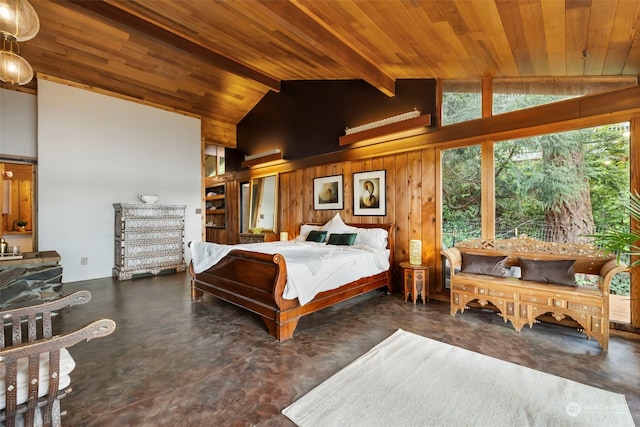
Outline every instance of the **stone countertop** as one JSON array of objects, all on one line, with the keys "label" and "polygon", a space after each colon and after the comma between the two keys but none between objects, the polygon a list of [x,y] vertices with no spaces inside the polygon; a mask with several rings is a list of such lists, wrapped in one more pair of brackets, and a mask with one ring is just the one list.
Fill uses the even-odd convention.
[{"label": "stone countertop", "polygon": [[23,259],[8,259],[4,260],[0,256],[0,270],[7,267],[11,266],[15,266],[48,264],[61,261],[61,256],[55,251],[44,251],[40,252],[32,252],[22,253]]}]

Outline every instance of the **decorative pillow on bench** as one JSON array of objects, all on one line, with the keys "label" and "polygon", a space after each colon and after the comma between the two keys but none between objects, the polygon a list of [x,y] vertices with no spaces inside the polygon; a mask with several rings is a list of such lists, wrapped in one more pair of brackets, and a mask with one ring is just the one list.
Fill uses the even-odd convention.
[{"label": "decorative pillow on bench", "polygon": [[577,286],[574,269],[575,260],[534,260],[522,258],[518,258],[519,263],[521,270],[521,279],[523,280],[570,286]]},{"label": "decorative pillow on bench", "polygon": [[490,256],[469,254],[462,252],[462,259],[461,272],[474,274],[487,275],[498,277],[505,277],[506,273],[505,264],[508,257],[506,256]]}]

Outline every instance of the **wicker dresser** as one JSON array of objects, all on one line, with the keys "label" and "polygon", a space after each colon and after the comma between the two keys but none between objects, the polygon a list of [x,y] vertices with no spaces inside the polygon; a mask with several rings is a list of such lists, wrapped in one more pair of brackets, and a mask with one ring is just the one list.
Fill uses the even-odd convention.
[{"label": "wicker dresser", "polygon": [[120,280],[129,280],[138,275],[155,275],[169,271],[180,272],[187,270],[184,258],[184,231],[185,205],[122,204],[118,203],[113,205],[115,210],[115,243],[113,276]]}]

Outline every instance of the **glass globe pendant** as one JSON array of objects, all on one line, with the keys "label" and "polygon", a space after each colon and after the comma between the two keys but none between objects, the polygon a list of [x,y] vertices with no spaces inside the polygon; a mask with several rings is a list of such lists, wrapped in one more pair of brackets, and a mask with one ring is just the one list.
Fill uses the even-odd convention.
[{"label": "glass globe pendant", "polygon": [[9,40],[9,50],[6,50],[7,39],[3,38],[3,48],[0,52],[0,80],[6,83],[12,84],[24,85],[30,82],[33,77],[33,70],[29,63],[22,57],[18,54],[13,52],[12,45],[14,44]]},{"label": "glass globe pendant", "polygon": [[8,36],[19,42],[27,41],[33,38],[39,32],[40,24],[39,19],[35,10],[27,0],[0,0],[0,33]]}]

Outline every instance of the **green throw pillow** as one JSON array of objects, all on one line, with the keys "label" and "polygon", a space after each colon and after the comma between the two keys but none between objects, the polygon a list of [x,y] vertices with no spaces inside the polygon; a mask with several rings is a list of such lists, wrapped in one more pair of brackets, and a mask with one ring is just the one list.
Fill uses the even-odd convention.
[{"label": "green throw pillow", "polygon": [[327,235],[327,231],[323,231],[311,230],[306,239],[306,241],[310,241],[320,243],[324,242],[325,239]]},{"label": "green throw pillow", "polygon": [[357,233],[333,233],[329,235],[328,244],[333,245],[343,245],[350,246],[354,244],[357,234]]}]

